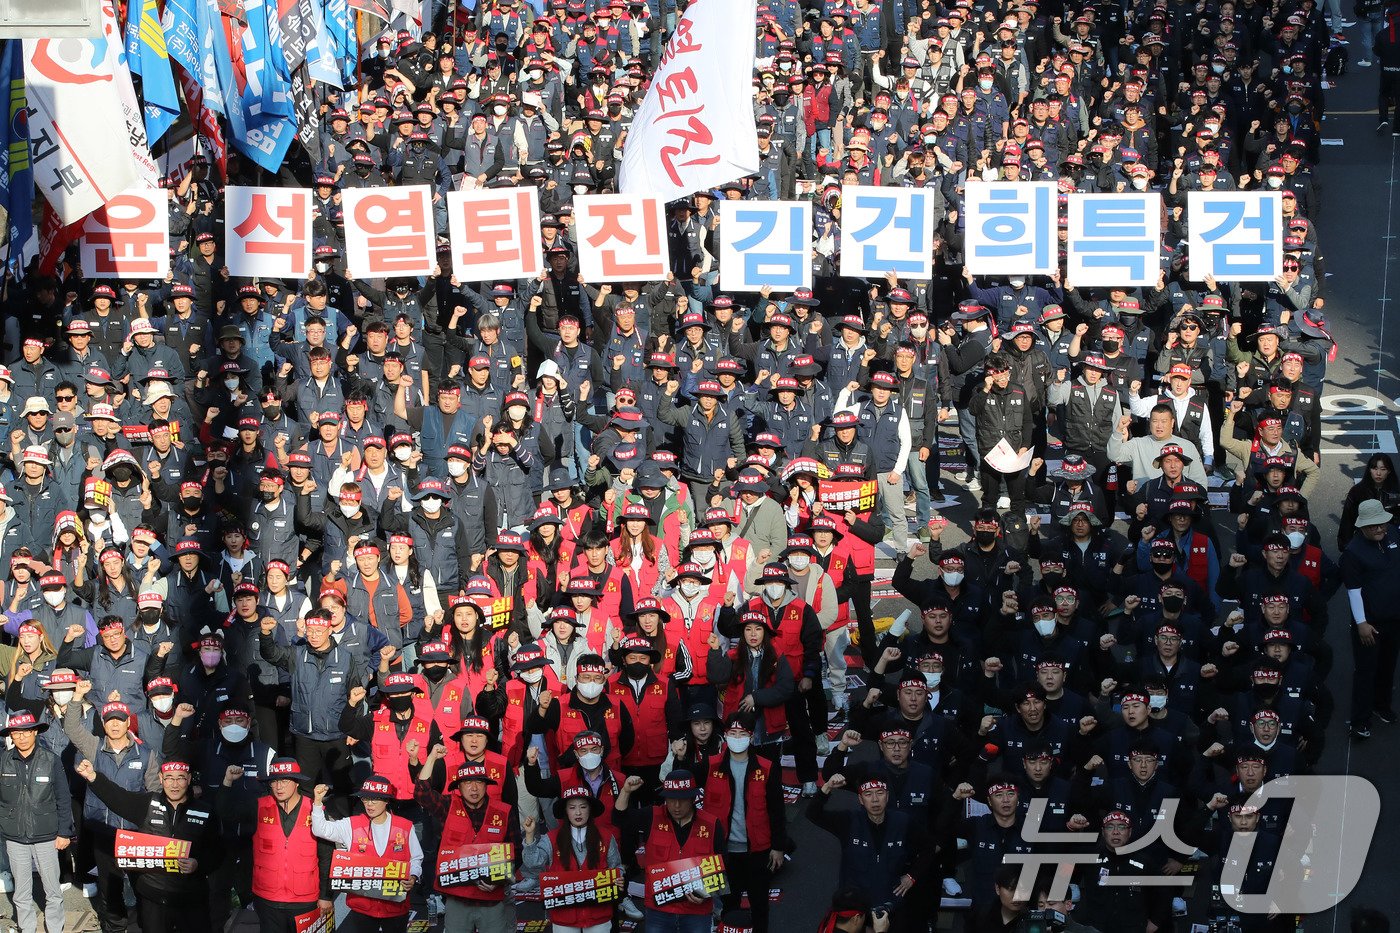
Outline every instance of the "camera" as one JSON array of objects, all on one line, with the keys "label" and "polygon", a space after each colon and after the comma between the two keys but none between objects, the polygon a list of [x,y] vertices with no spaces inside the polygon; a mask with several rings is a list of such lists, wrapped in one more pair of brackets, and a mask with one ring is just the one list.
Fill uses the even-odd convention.
[{"label": "camera", "polygon": [[1016,928],[1017,933],[1057,933],[1064,930],[1067,920],[1066,915],[1051,909],[1039,909],[1026,912],[1018,921]]}]

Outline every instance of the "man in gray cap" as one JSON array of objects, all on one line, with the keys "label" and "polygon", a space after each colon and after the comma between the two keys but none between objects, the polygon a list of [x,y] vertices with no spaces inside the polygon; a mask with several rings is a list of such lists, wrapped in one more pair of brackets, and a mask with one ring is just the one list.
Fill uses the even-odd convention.
[{"label": "man in gray cap", "polygon": [[1361,740],[1369,738],[1372,715],[1388,724],[1396,721],[1392,696],[1397,657],[1400,652],[1400,535],[1393,526],[1394,518],[1377,499],[1361,502],[1355,523],[1357,532],[1341,556],[1340,567],[1350,603],[1354,623],[1352,631],[1354,666],[1350,723],[1352,737]]}]

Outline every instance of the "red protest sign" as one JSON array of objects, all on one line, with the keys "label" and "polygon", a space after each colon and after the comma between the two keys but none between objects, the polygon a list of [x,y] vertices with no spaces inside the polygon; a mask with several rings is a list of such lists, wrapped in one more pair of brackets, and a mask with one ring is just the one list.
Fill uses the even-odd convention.
[{"label": "red protest sign", "polygon": [[120,869],[131,871],[163,871],[169,873],[179,873],[179,860],[188,858],[191,850],[191,842],[150,834],[118,830],[115,838],[114,855]]}]

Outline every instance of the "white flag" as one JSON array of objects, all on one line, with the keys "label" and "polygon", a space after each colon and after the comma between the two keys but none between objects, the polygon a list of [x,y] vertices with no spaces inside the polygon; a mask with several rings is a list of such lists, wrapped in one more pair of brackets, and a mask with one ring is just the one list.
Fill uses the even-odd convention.
[{"label": "white flag", "polygon": [[694,0],[683,14],[663,53],[662,62],[633,121],[625,141],[620,183],[622,194],[651,195],[670,201],[756,172],[760,164],[753,107],[752,79],[755,59],[756,0]]},{"label": "white flag", "polygon": [[103,35],[89,39],[24,39],[25,73],[29,103],[34,112],[30,119],[36,182],[64,224],[76,222],[131,187],[149,187],[155,182],[155,166],[146,147],[144,126],[122,53],[122,40],[110,2],[103,2]]}]

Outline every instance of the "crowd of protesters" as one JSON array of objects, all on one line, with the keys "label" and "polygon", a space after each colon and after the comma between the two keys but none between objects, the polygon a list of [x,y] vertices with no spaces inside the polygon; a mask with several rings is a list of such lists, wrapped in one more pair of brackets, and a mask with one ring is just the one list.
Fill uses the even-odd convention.
[{"label": "crowd of protesters", "polygon": [[[494,0],[376,40],[352,95],[325,98],[321,154],[297,151],[276,177],[230,155],[223,172],[200,155],[167,182],[174,271],[163,281],[94,281],[69,253],[57,271],[7,282],[0,390],[5,749],[0,755],[0,816],[19,928],[35,930],[37,873],[49,933],[63,929],[61,885],[83,888],[105,933],[167,931],[219,930],[245,907],[266,933],[301,931],[297,917],[336,910],[347,933],[406,930],[411,916],[456,933],[504,933],[540,911],[541,873],[619,870],[631,895],[549,908],[553,930],[598,933],[643,920],[646,933],[773,929],[785,913],[769,891],[820,862],[840,863],[826,930],[926,932],[948,915],[971,931],[1015,929],[1037,910],[1069,930],[1141,931],[1228,920],[1244,930],[1294,930],[1294,915],[1235,913],[1218,880],[1234,871],[1250,894],[1297,884],[1304,868],[1277,855],[1320,816],[1249,799],[1267,781],[1316,769],[1330,719],[1341,714],[1358,742],[1390,724],[1400,618],[1400,481],[1387,454],[1370,458],[1327,541],[1311,520],[1330,334],[1316,176],[1325,74],[1342,14],[1308,0],[1037,4],[766,0],[759,6],[754,101],[761,163],[756,173],[667,205],[670,273],[662,280],[598,285],[579,275],[573,197],[614,190],[629,127],[680,10],[674,0],[551,0],[542,14],[515,0]],[[976,279],[962,268],[965,186],[1046,179],[1065,192],[1161,191],[1165,250],[1155,288],[1079,288],[1063,277]],[[476,186],[538,188],[547,269],[533,280],[462,283],[445,271],[422,279],[360,280],[345,269],[342,191],[425,183],[440,197],[469,177]],[[728,294],[718,287],[719,199],[813,199],[815,288]],[[1190,191],[1279,190],[1287,236],[1281,277],[1251,284],[1190,280],[1184,244]],[[842,184],[926,187],[938,197],[932,279],[838,277]],[[315,189],[314,272],[292,281],[231,278],[222,257],[224,185],[274,183]],[[647,868],[720,854],[725,892],[660,899]],[[333,890],[329,869],[338,848],[407,877],[407,897]],[[439,850],[510,843],[510,878],[445,884]],[[114,852],[123,830],[189,842],[171,871],[124,870]],[[1010,858],[1050,851],[1033,830],[1083,838],[1068,888]],[[1328,624],[1352,632],[1351,696],[1329,692]],[[873,507],[832,507],[823,483],[872,483]],[[984,456],[1004,441],[1030,467],[1003,473]],[[1247,866],[1230,865],[1231,840],[1254,838]],[[887,585],[913,607],[902,614],[875,601]],[[798,849],[793,828],[804,820],[823,830]],[[1350,604],[1333,620],[1328,600],[1344,585]]]}]

